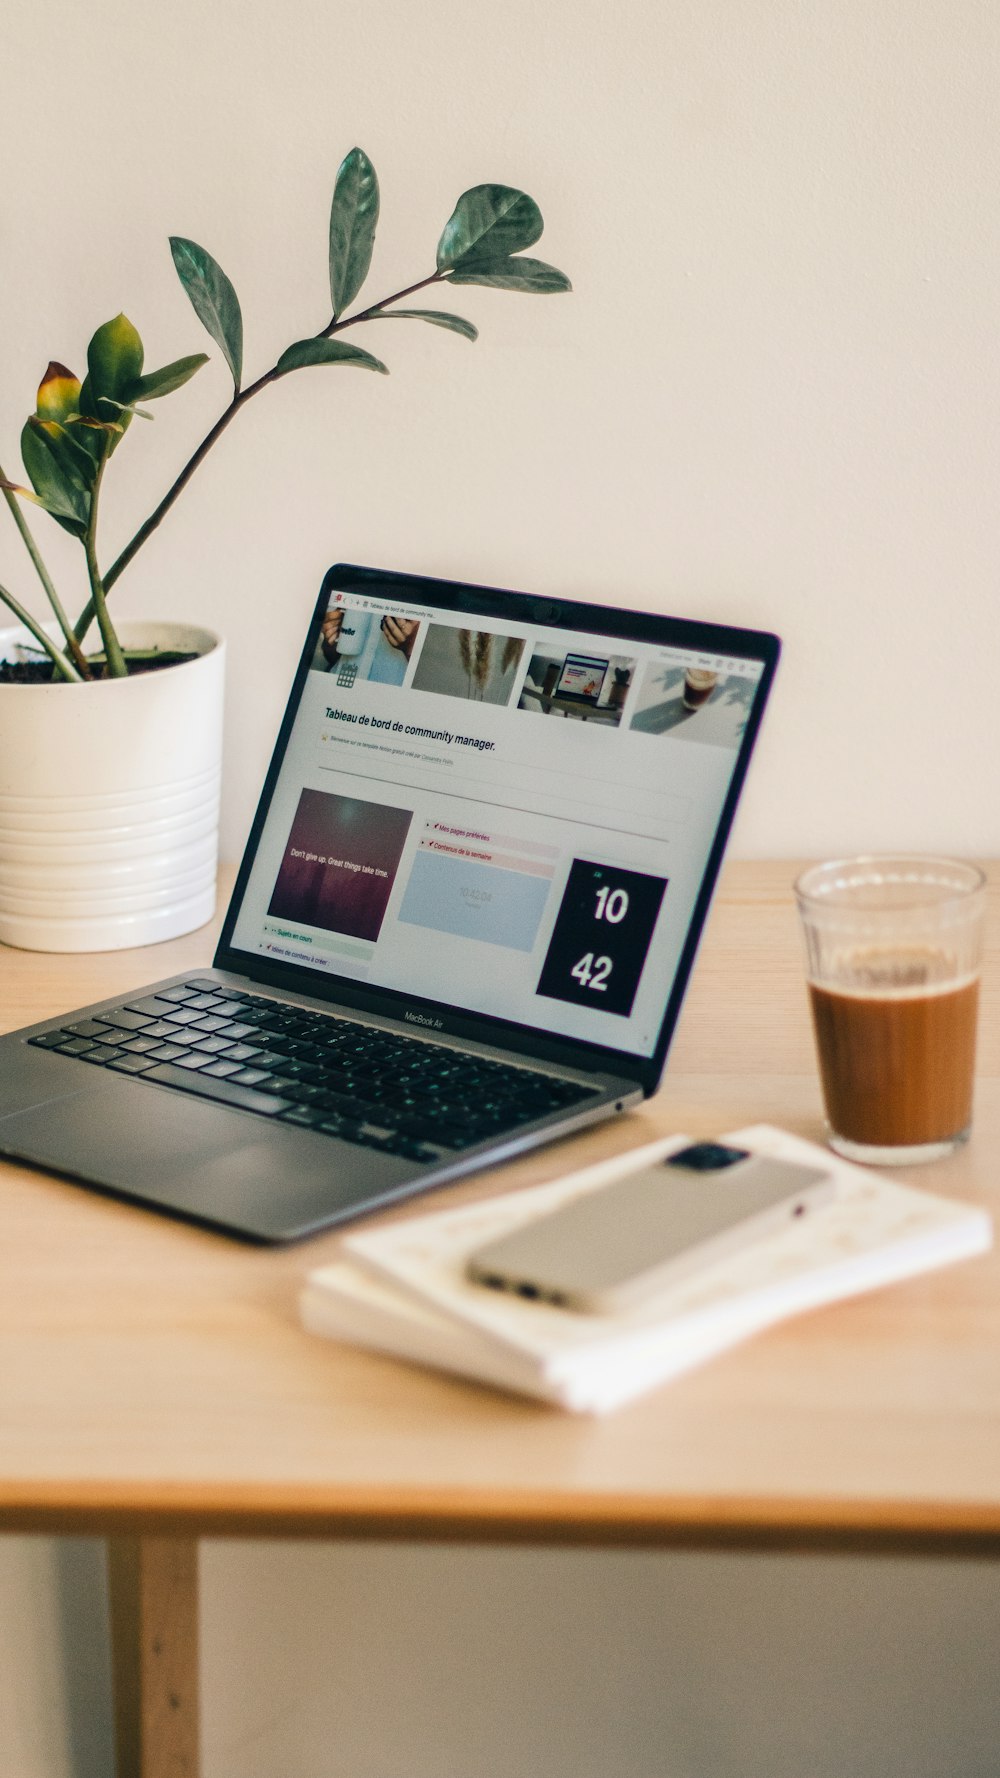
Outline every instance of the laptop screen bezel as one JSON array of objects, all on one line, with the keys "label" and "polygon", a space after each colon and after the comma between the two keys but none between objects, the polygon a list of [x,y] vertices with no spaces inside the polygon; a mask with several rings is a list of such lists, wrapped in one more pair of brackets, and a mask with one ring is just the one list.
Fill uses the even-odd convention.
[{"label": "laptop screen bezel", "polygon": [[[337,562],[326,572],[315,604],[215,954],[214,967],[243,976],[270,988],[397,1020],[409,1013],[441,1034],[488,1043],[530,1057],[593,1072],[616,1075],[637,1083],[648,1097],[661,1078],[778,661],[781,641],[772,633],[583,602],[538,597],[510,590]],[[762,673],[706,864],[653,1053],[647,1057],[414,996],[410,993],[310,970],[308,966],[279,961],[237,948],[232,940],[315,651],[319,623],[335,593],[434,605],[447,612],[466,613],[569,632],[740,657],[761,664]]]}]

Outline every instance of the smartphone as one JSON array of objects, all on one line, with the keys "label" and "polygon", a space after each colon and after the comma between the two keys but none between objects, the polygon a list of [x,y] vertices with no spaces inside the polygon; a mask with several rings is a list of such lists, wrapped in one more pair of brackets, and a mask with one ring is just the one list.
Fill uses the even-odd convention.
[{"label": "smartphone", "polygon": [[738,1251],[830,1200],[836,1191],[833,1175],[821,1168],[769,1158],[723,1143],[705,1140],[580,1197],[475,1250],[467,1260],[467,1274],[478,1284],[582,1312],[611,1313],[637,1305],[677,1280]]}]

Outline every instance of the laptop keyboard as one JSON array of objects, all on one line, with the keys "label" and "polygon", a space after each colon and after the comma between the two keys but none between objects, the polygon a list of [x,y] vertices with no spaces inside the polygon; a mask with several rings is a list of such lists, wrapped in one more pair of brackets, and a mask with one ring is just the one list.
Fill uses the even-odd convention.
[{"label": "laptop keyboard", "polygon": [[459,1052],[335,1015],[320,1013],[196,978],[27,1040],[34,1045],[93,1064],[421,1162],[436,1161],[591,1097],[596,1089],[532,1070]]}]

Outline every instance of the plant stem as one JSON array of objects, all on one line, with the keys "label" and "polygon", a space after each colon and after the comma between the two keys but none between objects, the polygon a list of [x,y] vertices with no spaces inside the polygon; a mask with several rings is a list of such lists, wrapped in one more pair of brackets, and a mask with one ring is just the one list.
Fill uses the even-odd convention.
[{"label": "plant stem", "polygon": [[90,581],[92,602],[103,642],[107,671],[111,677],[125,677],[128,670],[120,645],[108,612],[104,587],[99,570],[96,553],[96,532],[100,487],[108,456],[108,449],[106,444],[99,462],[91,495],[90,514],[84,541],[88,573]]},{"label": "plant stem", "polygon": [[58,674],[70,682],[82,683],[81,675],[70,660],[64,655],[45,633],[41,626],[13,594],[0,584],[0,598],[11,610],[28,631],[34,636],[45,652],[49,655]]},{"label": "plant stem", "polygon": [[[255,395],[282,375],[275,366],[237,393],[198,446],[150,517],[143,523],[103,577],[103,593],[108,592],[148,538],[159,525],[209,451],[240,409]],[[437,271],[393,294],[367,309],[343,320],[334,319],[314,337],[327,338],[349,326],[373,318],[390,305],[441,279],[445,273]],[[92,598],[75,626],[75,639],[81,643],[98,609],[97,600]],[[96,508],[96,487],[93,501]]]},{"label": "plant stem", "polygon": [[[104,577],[104,590],[109,591],[143,544],[160,523],[209,451],[243,405],[267,383],[274,380],[276,373],[272,370],[234,396],[229,405],[208,432],[183,468],[158,506],[139,529],[108,570]],[[88,623],[93,615],[92,609],[83,615]],[[79,623],[75,631],[79,637],[81,632]]]},{"label": "plant stem", "polygon": [[391,304],[399,301],[423,288],[444,278],[444,272],[437,271],[431,275],[420,280],[365,310],[340,321],[334,320],[319,337],[327,337],[347,327],[370,319],[376,316]]},{"label": "plant stem", "polygon": [[[4,486],[3,494],[26,547],[77,667],[84,678],[89,676],[89,666],[73,630],[72,626],[41,556],[40,552],[21,509],[20,503],[11,491]],[[0,481],[6,482],[8,478],[0,465]]]}]

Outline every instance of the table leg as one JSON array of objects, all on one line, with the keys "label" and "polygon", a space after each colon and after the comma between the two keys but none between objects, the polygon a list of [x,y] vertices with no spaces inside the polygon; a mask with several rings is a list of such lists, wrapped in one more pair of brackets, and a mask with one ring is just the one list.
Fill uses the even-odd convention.
[{"label": "table leg", "polygon": [[199,1778],[198,1645],[198,1544],[194,1538],[116,1537],[109,1540],[108,1565],[110,1591],[117,1778]]}]

